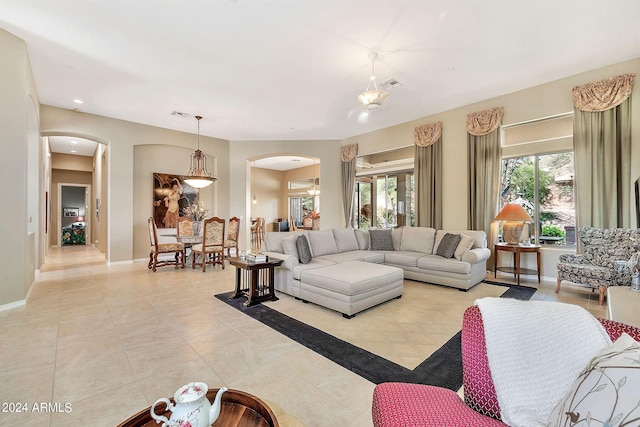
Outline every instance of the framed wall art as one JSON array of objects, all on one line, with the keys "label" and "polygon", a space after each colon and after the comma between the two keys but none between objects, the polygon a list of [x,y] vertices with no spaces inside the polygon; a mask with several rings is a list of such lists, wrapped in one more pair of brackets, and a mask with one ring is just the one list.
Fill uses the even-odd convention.
[{"label": "framed wall art", "polygon": [[160,173],[153,173],[153,218],[158,228],[176,228],[178,217],[184,216],[183,209],[192,204],[198,202],[199,190],[187,184],[180,176],[176,175]]},{"label": "framed wall art", "polygon": [[78,217],[79,215],[79,208],[75,208],[65,207],[67,208],[63,208],[63,217],[69,218],[70,217]]}]

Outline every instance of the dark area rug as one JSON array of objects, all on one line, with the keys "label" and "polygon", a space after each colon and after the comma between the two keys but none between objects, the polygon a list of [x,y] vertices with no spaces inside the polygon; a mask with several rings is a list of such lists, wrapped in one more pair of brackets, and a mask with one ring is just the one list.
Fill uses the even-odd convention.
[{"label": "dark area rug", "polygon": [[[297,320],[261,304],[246,308],[242,306],[246,298],[229,299],[233,292],[214,295],[220,300],[334,362],[376,384],[384,382],[403,382],[433,385],[447,388],[457,391],[462,385],[461,332],[456,333],[451,339],[415,368],[411,370]],[[486,283],[510,288],[500,297],[527,300],[536,292],[535,288],[511,285],[497,282],[485,281]]]}]

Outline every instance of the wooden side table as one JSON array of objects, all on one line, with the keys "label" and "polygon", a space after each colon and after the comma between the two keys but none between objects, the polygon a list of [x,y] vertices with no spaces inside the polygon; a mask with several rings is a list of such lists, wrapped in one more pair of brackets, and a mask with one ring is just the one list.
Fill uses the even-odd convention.
[{"label": "wooden side table", "polygon": [[229,258],[230,264],[236,267],[236,287],[234,295],[230,298],[237,298],[242,296],[246,296],[247,300],[243,305],[247,307],[257,304],[263,301],[278,301],[274,289],[274,271],[275,267],[280,266],[283,261],[275,259],[264,262],[254,262],[244,261],[237,257]]},{"label": "wooden side table", "polygon": [[[497,271],[499,270],[504,272],[513,273],[515,278],[517,276],[517,284],[520,284],[520,274],[533,275],[537,274],[538,279],[538,283],[540,283],[540,275],[541,265],[540,250],[541,246],[537,245],[531,245],[527,246],[523,245],[517,245],[502,243],[497,243],[494,248],[494,278],[497,277]],[[534,270],[520,267],[521,261],[521,253],[535,253],[537,258],[537,270]],[[514,267],[498,267],[498,251],[504,251],[513,253],[514,263]]]}]

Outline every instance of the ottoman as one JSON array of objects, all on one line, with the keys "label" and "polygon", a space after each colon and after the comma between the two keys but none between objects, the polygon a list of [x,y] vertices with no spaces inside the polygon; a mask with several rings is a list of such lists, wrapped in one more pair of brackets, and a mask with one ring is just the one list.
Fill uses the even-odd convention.
[{"label": "ottoman", "polygon": [[392,299],[401,297],[403,293],[403,278],[404,274],[401,268],[359,261],[351,261],[303,271],[300,277],[300,291],[299,298],[342,313],[345,318],[352,318],[356,313]]}]

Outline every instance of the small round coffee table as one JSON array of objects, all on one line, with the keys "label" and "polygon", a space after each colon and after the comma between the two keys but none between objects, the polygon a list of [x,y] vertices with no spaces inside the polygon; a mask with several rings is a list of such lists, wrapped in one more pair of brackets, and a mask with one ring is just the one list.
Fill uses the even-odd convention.
[{"label": "small round coffee table", "polygon": [[[212,427],[279,427],[276,417],[268,406],[258,398],[250,394],[237,390],[230,389],[223,394],[220,415]],[[148,407],[118,425],[118,427],[126,427],[159,426],[150,414],[150,407]],[[168,419],[170,416],[170,412],[166,410],[166,406],[162,403],[155,407],[158,413],[164,409],[164,414]],[[207,397],[212,403],[219,389],[210,389],[207,393]]]}]

